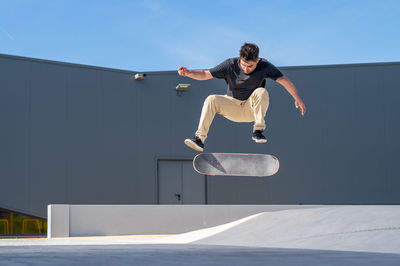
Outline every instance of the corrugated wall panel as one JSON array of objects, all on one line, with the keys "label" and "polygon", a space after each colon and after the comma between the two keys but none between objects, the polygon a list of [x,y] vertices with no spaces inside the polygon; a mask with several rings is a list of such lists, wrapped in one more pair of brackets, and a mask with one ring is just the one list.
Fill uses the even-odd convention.
[{"label": "corrugated wall panel", "polygon": [[[203,102],[209,94],[225,94],[226,86],[223,80],[197,81],[178,76],[176,72],[149,72],[143,81],[134,81],[133,72],[0,55],[0,185],[0,206],[42,216],[46,216],[46,205],[50,203],[85,204],[153,204],[157,202],[157,158],[192,158],[196,153],[185,146],[182,140],[195,134]],[[297,86],[307,106],[307,116],[301,117],[290,96],[279,84],[268,79],[267,86],[270,96],[270,105],[266,119],[268,144],[255,144],[251,139],[252,123],[232,123],[217,115],[212,125],[206,144],[206,152],[249,152],[275,154],[280,160],[281,168],[277,175],[269,178],[207,177],[207,200],[209,204],[389,204],[400,204],[400,182],[396,168],[399,163],[400,141],[400,113],[397,104],[400,94],[400,63],[301,67],[286,67],[281,69]],[[189,91],[178,94],[174,88],[179,83],[191,83]]]}]

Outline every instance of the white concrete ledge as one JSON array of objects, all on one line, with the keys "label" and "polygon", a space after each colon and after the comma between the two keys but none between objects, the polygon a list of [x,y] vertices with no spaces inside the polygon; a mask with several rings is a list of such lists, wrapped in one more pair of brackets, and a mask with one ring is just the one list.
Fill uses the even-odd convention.
[{"label": "white concrete ledge", "polygon": [[323,205],[48,205],[48,238],[63,237],[86,236],[111,236],[126,235],[149,234],[176,234],[183,233],[228,223],[257,213],[293,209],[324,207]]},{"label": "white concrete ledge", "polygon": [[64,237],[69,237],[70,235],[70,215],[69,211],[70,209],[70,205],[48,205],[48,227],[47,232],[48,238],[53,237],[51,236]]}]

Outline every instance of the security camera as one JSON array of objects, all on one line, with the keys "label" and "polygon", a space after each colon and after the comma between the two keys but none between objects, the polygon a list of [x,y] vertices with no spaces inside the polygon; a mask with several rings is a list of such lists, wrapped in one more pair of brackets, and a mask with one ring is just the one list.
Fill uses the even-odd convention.
[{"label": "security camera", "polygon": [[147,74],[140,73],[136,73],[134,77],[136,81],[137,80],[143,80],[146,75]]}]

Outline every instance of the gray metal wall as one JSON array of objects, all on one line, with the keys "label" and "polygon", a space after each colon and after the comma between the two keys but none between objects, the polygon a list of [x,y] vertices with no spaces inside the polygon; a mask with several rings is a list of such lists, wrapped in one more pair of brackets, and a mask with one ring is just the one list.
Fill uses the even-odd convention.
[{"label": "gray metal wall", "polygon": [[[149,72],[144,81],[134,81],[132,72],[0,55],[0,207],[16,210],[45,217],[47,204],[163,204],[159,197],[160,183],[159,163],[167,161],[176,162],[177,167],[197,154],[185,146],[183,140],[194,135],[204,99],[211,93],[225,94],[226,86],[223,80],[197,81],[178,76],[176,72]],[[302,67],[285,67],[281,69],[297,86],[308,108],[306,116],[302,118],[294,107],[292,98],[280,85],[269,80],[267,86],[270,96],[270,106],[267,116],[267,144],[255,144],[251,139],[252,124],[248,123],[233,123],[217,115],[206,143],[206,152],[249,152],[275,154],[280,160],[281,170],[272,178],[206,177],[204,185],[205,202],[212,204],[400,204],[400,178],[395,170],[400,161],[400,109],[396,107],[400,94],[400,63],[372,64]],[[192,83],[189,90],[178,95],[174,87],[179,83]],[[186,180],[182,170],[180,180]]]}]

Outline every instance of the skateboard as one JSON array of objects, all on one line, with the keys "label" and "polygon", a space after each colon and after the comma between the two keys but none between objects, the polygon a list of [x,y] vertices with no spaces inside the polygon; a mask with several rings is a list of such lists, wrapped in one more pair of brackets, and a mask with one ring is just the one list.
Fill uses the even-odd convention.
[{"label": "skateboard", "polygon": [[193,161],[193,166],[196,171],[201,174],[206,175],[236,176],[254,176],[261,177],[275,175],[279,169],[279,161],[275,156],[267,154],[255,154],[233,153],[202,153],[197,155],[196,155]]}]

